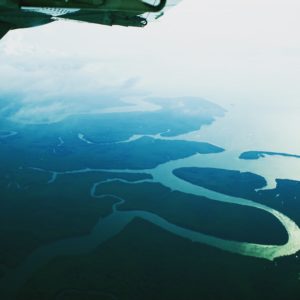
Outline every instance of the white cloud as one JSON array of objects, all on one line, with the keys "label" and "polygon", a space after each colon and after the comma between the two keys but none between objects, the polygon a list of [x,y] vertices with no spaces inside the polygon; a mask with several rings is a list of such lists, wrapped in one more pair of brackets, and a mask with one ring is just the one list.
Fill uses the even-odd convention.
[{"label": "white cloud", "polygon": [[298,16],[300,5],[297,0],[227,0],[213,0],[205,2],[196,0],[185,0],[159,20],[143,29],[112,27],[72,22],[60,22],[36,28],[11,32],[0,43],[0,90],[2,95],[16,93],[23,106],[19,115],[23,115],[26,109],[41,109],[46,112],[48,105],[49,111],[56,107],[56,114],[61,109],[62,113],[97,109],[108,104],[107,97],[116,98],[145,95],[174,96],[198,96],[207,98],[221,104],[245,103],[259,107],[288,105],[300,109],[300,87],[298,83],[300,76],[300,41],[299,36],[300,20]]}]

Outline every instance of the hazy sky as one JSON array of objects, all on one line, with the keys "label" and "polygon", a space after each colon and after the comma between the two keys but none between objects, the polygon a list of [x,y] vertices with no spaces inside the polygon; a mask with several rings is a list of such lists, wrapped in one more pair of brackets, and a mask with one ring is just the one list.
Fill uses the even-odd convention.
[{"label": "hazy sky", "polygon": [[82,99],[90,98],[94,108],[109,90],[126,97],[140,95],[179,96],[200,96],[229,107],[231,103],[255,106],[259,109],[270,105],[281,108],[286,107],[300,111],[300,40],[299,36],[300,22],[300,2],[296,0],[211,0],[207,1],[191,0],[184,0],[157,21],[142,29],[103,26],[73,22],[60,22],[36,28],[10,32],[0,43],[0,89],[3,95],[13,95],[27,107],[38,104],[38,108],[45,111],[50,111],[91,109],[91,104],[85,108]]}]

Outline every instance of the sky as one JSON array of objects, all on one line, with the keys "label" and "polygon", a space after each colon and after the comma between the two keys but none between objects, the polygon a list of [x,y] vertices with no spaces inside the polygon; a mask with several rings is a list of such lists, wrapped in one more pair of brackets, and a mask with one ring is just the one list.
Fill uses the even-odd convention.
[{"label": "sky", "polygon": [[[300,20],[299,16],[300,4],[299,0],[211,0],[207,1],[191,0],[184,0],[158,20],[143,28],[134,28],[112,27],[68,21],[55,23],[35,28],[12,31],[0,41],[0,89],[2,98],[12,99],[21,105],[12,117],[16,120],[25,121],[37,117],[43,120],[50,116],[55,120],[74,112],[86,112],[103,108],[107,103],[107,99],[161,96],[175,97],[180,96],[195,96],[205,98],[228,108],[237,107],[244,112],[250,109],[257,111],[273,110],[300,113],[300,40],[299,36]],[[300,124],[296,121],[285,130],[291,130]]]}]

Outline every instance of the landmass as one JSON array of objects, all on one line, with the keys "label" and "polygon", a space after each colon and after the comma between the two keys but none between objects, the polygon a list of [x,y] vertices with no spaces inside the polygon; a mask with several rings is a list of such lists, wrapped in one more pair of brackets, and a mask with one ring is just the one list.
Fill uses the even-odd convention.
[{"label": "landmass", "polygon": [[300,155],[291,154],[279,152],[260,151],[245,151],[247,152],[243,152],[239,157],[241,159],[249,160],[253,160],[257,159],[262,158],[268,155],[271,156],[282,156],[287,157],[300,158]]},{"label": "landmass", "polygon": [[241,172],[239,171],[214,168],[188,167],[186,168],[180,168],[173,171],[174,175],[184,180],[192,183],[206,188],[212,190],[229,195],[248,199],[252,199],[256,197],[256,189],[263,188],[266,184],[266,180],[261,176],[248,172]]},{"label": "landmass", "polygon": [[[33,116],[29,121],[19,115],[26,110],[26,104],[16,101],[11,102],[5,97],[1,103],[0,136],[1,149],[0,164],[0,185],[1,189],[0,206],[0,236],[3,245],[0,250],[0,263],[8,267],[16,266],[37,247],[56,240],[88,233],[100,218],[110,214],[115,200],[109,197],[96,201],[90,194],[90,190],[94,183],[106,179],[121,178],[131,181],[152,177],[144,174],[115,174],[96,172],[58,176],[55,182],[48,184],[54,174],[50,171],[59,172],[89,168],[118,169],[143,169],[152,168],[167,161],[186,157],[198,153],[218,153],[224,149],[210,144],[175,140],[159,140],[149,137],[143,137],[130,143],[120,143],[135,134],[156,134],[168,131],[169,135],[175,135],[199,129],[203,124],[209,124],[224,113],[223,108],[200,98],[186,99],[182,98],[165,100],[160,109],[153,111],[127,112],[100,114],[75,114],[53,120],[43,120],[41,116]],[[79,138],[80,134],[94,143],[90,144]],[[122,101],[112,99],[113,105],[120,105]],[[191,114],[197,108],[200,115]]]},{"label": "landmass", "polygon": [[[205,154],[223,152],[222,148],[206,143],[172,140],[159,140],[148,137],[144,137],[135,141],[129,143],[107,144],[88,144],[84,143],[78,139],[72,143],[66,139],[59,151],[53,151],[57,146],[57,138],[53,142],[47,138],[35,141],[27,140],[22,141],[17,139],[8,144],[2,146],[2,153],[0,160],[3,166],[7,165],[8,168],[16,168],[20,166],[31,167],[37,167],[50,170],[59,171],[64,171],[85,168],[125,169],[140,169],[153,168],[162,163],[172,160],[187,157],[197,153]],[[14,146],[14,157],[11,156],[11,150]]]},{"label": "landmass", "polygon": [[143,183],[135,184],[134,188],[129,184],[121,182],[109,182],[100,186],[96,193],[105,194],[113,194],[125,200],[124,204],[121,205],[117,208],[122,211],[138,210],[151,212],[160,216],[170,222],[174,224],[210,235],[225,239],[264,244],[285,244],[287,241],[287,235],[284,228],[277,219],[265,212],[254,208],[218,202],[204,197],[200,197],[171,190],[157,183]]},{"label": "landmass", "polygon": [[[84,168],[125,168],[138,169],[153,168],[159,164],[172,160],[186,157],[198,153],[214,153],[224,151],[220,147],[206,143],[201,143],[179,140],[159,140],[151,137],[151,135],[174,136],[196,130],[202,126],[210,124],[218,117],[222,116],[225,110],[219,106],[203,99],[195,98],[177,98],[173,99],[159,99],[162,103],[160,109],[153,111],[127,112],[116,113],[71,115],[57,122],[43,123],[27,123],[23,124],[12,122],[10,116],[18,112],[19,107],[12,106],[8,109],[4,109],[5,116],[0,122],[0,129],[7,134],[9,132],[19,132],[12,138],[0,139],[1,145],[0,163],[4,169],[15,169],[21,166],[26,167],[36,167],[61,171]],[[123,143],[136,134],[142,137],[131,142]],[[150,100],[151,103],[156,103],[154,99]]]},{"label": "landmass", "polygon": [[276,260],[276,264],[265,260],[236,255],[203,245],[194,243],[175,236],[146,221],[136,219],[125,228],[121,233],[105,243],[88,255],[66,256],[58,257],[36,272],[18,294],[18,300],[62,300],[73,299],[138,300],[142,299],[149,300],[157,299],[172,300],[184,299],[188,300],[201,299],[263,300],[267,298],[275,300],[287,299],[292,300],[298,300],[300,289],[298,277],[299,270],[296,257],[287,257]]},{"label": "landmass", "polygon": [[[26,104],[8,101],[1,103],[0,134],[1,153],[0,160],[0,241],[0,277],[5,278],[24,263],[36,249],[46,247],[61,241],[89,236],[100,220],[109,218],[116,206],[119,216],[138,210],[153,213],[176,225],[225,239],[263,244],[282,245],[287,241],[287,232],[275,217],[261,210],[245,206],[222,203],[203,197],[173,191],[156,182],[139,182],[153,179],[149,174],[143,174],[143,169],[150,169],[164,163],[198,154],[220,153],[225,149],[211,144],[179,140],[155,139],[151,135],[173,137],[193,131],[210,124],[226,112],[221,107],[203,99],[182,97],[174,99],[148,99],[151,103],[161,105],[157,111],[139,111],[99,114],[66,115],[51,119],[42,116],[26,115]],[[118,235],[105,242],[91,253],[73,256],[68,255],[55,258],[34,273],[18,294],[18,300],[58,300],[101,299],[105,300],[174,299],[269,299],[279,300],[284,299],[297,300],[300,291],[298,278],[299,266],[297,255],[278,259],[274,262],[236,255],[177,237],[145,221],[136,218]],[[300,182],[279,180],[275,191],[256,191],[266,184],[265,179],[254,174],[219,169],[183,168],[174,171],[175,175],[194,184],[229,195],[238,196],[265,204],[284,213],[300,224]],[[66,173],[75,170],[88,169],[120,169],[123,173],[102,172],[93,170],[80,173]],[[138,139],[127,142],[133,135],[141,135]],[[121,105],[119,99],[112,99],[113,105]],[[130,168],[137,173],[124,173]]]},{"label": "landmass", "polygon": [[24,170],[9,180],[15,179],[20,185],[20,189],[15,184],[8,188],[6,183],[2,182],[1,190],[0,211],[0,237],[1,241],[0,256],[0,264],[10,268],[15,267],[35,249],[51,242],[65,238],[84,235],[88,234],[99,220],[112,212],[112,206],[116,200],[109,197],[104,197],[99,201],[92,197],[91,193],[91,189],[94,183],[103,181],[114,178],[126,179],[128,181],[133,181],[151,178],[151,176],[144,174],[134,174],[120,173],[116,174],[107,172],[94,172],[82,174],[67,174],[63,176],[59,176],[53,184],[46,184],[49,179],[49,174],[32,170]]},{"label": "landmass", "polygon": [[[192,168],[182,168],[174,170],[174,174],[180,178],[197,185],[222,193],[232,196],[240,197],[254,201],[271,207],[287,215],[299,225],[300,225],[300,208],[299,204],[300,198],[300,183],[299,181],[276,179],[277,185],[276,189],[268,190],[256,190],[265,186],[266,182],[264,178],[256,174],[215,168]],[[272,233],[276,235],[278,233],[274,232]]]}]

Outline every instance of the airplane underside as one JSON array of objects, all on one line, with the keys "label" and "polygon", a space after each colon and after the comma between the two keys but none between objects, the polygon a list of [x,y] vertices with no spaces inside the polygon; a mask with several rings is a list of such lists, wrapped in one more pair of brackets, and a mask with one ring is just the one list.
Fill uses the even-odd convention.
[{"label": "airplane underside", "polygon": [[[0,0],[0,39],[10,30],[25,28],[43,25],[59,20],[63,19],[106,25],[110,26],[114,25],[138,27],[144,27],[147,23],[148,17],[152,14],[156,18],[162,15],[164,9],[167,5],[167,0],[89,0]],[[179,2],[178,0],[169,0],[172,6]]]}]

